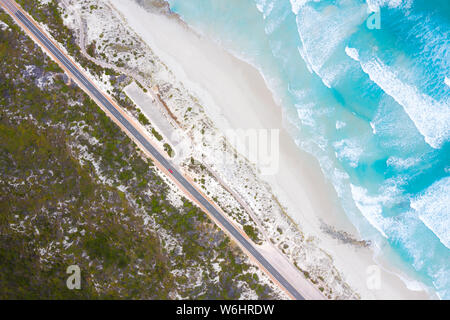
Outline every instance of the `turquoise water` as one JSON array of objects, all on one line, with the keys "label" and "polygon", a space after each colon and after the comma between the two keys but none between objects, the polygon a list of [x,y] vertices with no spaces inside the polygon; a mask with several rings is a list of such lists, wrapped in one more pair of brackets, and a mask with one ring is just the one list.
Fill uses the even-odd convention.
[{"label": "turquoise water", "polygon": [[[375,0],[369,1],[347,0],[340,1],[274,0],[169,0],[171,8],[198,31],[216,40],[233,53],[251,63],[260,70],[282,106],[284,114],[284,124],[300,147],[316,156],[325,174],[333,183],[348,216],[364,237],[375,242],[382,252],[401,262],[401,266],[406,274],[434,289],[442,299],[450,299],[450,3],[446,0]],[[379,13],[380,28],[369,28],[366,19],[375,17]]]}]

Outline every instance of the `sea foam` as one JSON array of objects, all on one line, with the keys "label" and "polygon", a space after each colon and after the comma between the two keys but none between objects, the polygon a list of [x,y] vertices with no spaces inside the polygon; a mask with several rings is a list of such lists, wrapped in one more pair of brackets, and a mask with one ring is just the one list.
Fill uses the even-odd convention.
[{"label": "sea foam", "polygon": [[[398,71],[393,70],[377,58],[373,58],[366,61],[360,61],[361,68],[370,78],[374,82],[387,94],[403,107],[406,112],[426,141],[433,148],[438,149],[447,141],[450,136],[450,107],[446,104],[436,100],[429,96],[421,92],[415,87],[401,81],[397,76]],[[349,48],[346,52],[350,57],[354,58],[357,52]]]},{"label": "sea foam", "polygon": [[424,191],[425,192],[411,201],[411,207],[417,212],[420,219],[429,229],[431,229],[445,246],[450,249],[450,177],[446,177],[434,183]]},{"label": "sea foam", "polygon": [[[209,2],[202,0],[170,0],[178,3],[186,20],[194,24],[203,19],[205,28],[213,28],[219,38],[232,39],[238,47],[266,77],[273,77],[266,70],[276,70],[275,77],[279,83],[273,91],[283,98],[283,125],[288,128],[297,145],[317,158],[324,173],[334,186],[346,213],[361,233],[362,237],[382,245],[387,242],[409,267],[413,268],[421,275],[417,279],[433,286],[443,298],[450,298],[448,231],[445,227],[450,225],[446,215],[449,190],[433,183],[449,173],[450,167],[445,161],[447,144],[450,136],[448,53],[449,26],[444,7],[434,4],[445,0],[425,1],[419,6],[411,0],[289,0],[234,0],[233,4],[228,0]],[[373,12],[381,9],[382,30],[371,30],[366,27],[369,10]],[[217,17],[224,17],[220,29]],[[432,185],[422,192],[423,184]]]},{"label": "sea foam", "polygon": [[366,16],[365,10],[360,5],[350,5],[345,8],[339,8],[333,5],[329,5],[325,9],[317,10],[305,4],[297,14],[296,18],[298,34],[302,44],[298,49],[308,68],[319,76],[327,87],[331,87],[333,80],[347,68],[341,63],[332,65],[327,67],[326,65],[334,55],[338,53],[337,49],[343,46],[345,41],[355,32],[357,26],[360,25]]}]

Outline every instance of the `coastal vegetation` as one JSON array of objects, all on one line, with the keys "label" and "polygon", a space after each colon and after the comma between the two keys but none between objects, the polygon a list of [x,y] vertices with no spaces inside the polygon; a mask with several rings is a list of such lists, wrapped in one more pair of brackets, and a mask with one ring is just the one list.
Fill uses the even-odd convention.
[{"label": "coastal vegetation", "polygon": [[[210,219],[187,199],[179,195],[182,204],[178,206],[171,201],[174,192],[157,171],[151,160],[145,158],[130,138],[78,87],[66,81],[67,76],[53,61],[16,26],[8,15],[0,10],[0,20],[9,27],[0,31],[0,199],[0,299],[60,299],[64,298],[103,299],[125,298],[132,299],[206,298],[211,299],[239,298],[243,294],[253,292],[260,298],[277,298],[277,292],[257,275],[259,271],[249,263],[248,259]],[[56,0],[41,6],[35,1],[20,0],[20,4],[38,21],[46,24],[54,38],[64,46],[72,57],[93,74],[102,75],[106,73],[117,79],[121,75],[92,63],[81,54],[71,31],[63,25]],[[67,267],[74,264],[80,266],[82,278],[82,290],[70,290],[66,287]]]}]

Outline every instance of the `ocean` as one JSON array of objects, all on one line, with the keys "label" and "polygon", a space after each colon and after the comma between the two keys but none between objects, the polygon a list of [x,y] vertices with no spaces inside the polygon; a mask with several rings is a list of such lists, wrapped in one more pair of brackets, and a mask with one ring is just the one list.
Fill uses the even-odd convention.
[{"label": "ocean", "polygon": [[282,108],[284,125],[300,148],[314,155],[318,160],[325,175],[333,184],[349,219],[358,229],[362,237],[375,243],[378,253],[391,260],[407,277],[408,286],[413,289],[420,283],[435,291],[441,299],[450,299],[450,1],[446,0],[313,0],[169,0],[171,9],[196,30],[213,39],[235,55],[258,68]]}]

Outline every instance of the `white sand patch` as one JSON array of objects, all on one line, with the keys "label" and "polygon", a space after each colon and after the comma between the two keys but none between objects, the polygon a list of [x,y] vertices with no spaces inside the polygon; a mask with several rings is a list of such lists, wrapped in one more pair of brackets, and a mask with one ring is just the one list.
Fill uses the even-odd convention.
[{"label": "white sand patch", "polygon": [[[336,228],[359,236],[337,203],[337,198],[330,183],[326,182],[315,159],[299,150],[282,126],[282,115],[263,79],[257,70],[229,54],[213,42],[198,36],[176,19],[146,12],[131,0],[116,0],[108,2],[121,12],[113,18],[104,11],[100,15],[85,13],[88,29],[88,42],[98,39],[103,32],[103,39],[113,39],[121,32],[123,41],[134,35],[125,36],[128,29],[116,24],[118,15],[125,18],[128,24],[152,50],[141,48],[139,53],[145,55],[132,58],[127,66],[137,68],[148,76],[148,88],[157,85],[168,106],[181,123],[182,127],[193,142],[193,148],[184,156],[187,164],[190,157],[202,162],[217,174],[225,184],[238,194],[257,216],[265,232],[276,247],[283,251],[288,259],[315,276],[319,275],[324,279],[318,284],[333,289],[332,297],[341,298],[355,297],[354,290],[364,298],[411,298],[424,297],[421,293],[412,294],[397,277],[383,272],[384,285],[379,292],[366,289],[366,268],[373,264],[373,252],[368,248],[357,248],[339,242],[321,231],[320,224],[321,219]],[[224,151],[222,146],[205,143],[202,131],[223,135],[225,129],[280,129],[280,168],[274,176],[260,177],[253,166],[239,155],[233,164],[219,162],[221,152],[232,152],[229,147]],[[306,281],[304,292],[314,294],[310,283]],[[224,195],[225,205],[233,202]],[[208,187],[213,185],[213,181],[205,182]],[[92,1],[96,3],[107,3],[102,1]]]}]

